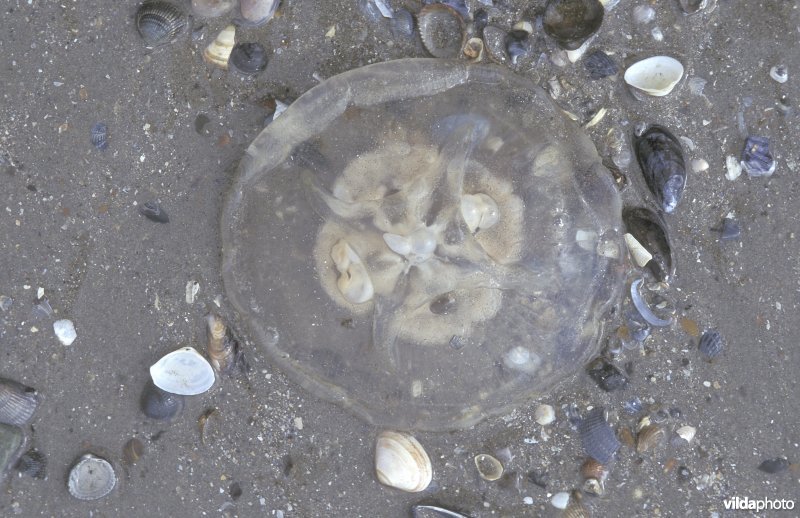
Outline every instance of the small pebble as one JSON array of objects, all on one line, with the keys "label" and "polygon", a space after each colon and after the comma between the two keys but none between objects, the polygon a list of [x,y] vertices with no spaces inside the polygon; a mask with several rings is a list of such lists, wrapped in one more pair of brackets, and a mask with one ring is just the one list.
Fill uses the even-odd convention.
[{"label": "small pebble", "polygon": [[72,344],[77,337],[73,322],[67,319],[62,319],[54,322],[53,325],[54,333],[63,345],[68,346]]}]

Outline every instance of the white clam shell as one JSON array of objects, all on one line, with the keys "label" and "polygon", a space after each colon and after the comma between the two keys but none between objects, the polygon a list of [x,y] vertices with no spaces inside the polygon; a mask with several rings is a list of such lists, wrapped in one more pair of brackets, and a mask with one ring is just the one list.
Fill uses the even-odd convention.
[{"label": "white clam shell", "polygon": [[652,96],[664,96],[670,93],[683,76],[685,67],[677,60],[668,56],[653,56],[633,64],[625,71],[624,79],[627,84],[634,88]]},{"label": "white clam shell", "polygon": [[104,497],[112,491],[116,484],[116,476],[113,468],[109,462],[104,459],[95,456],[91,454],[87,454],[82,456],[71,470],[68,479],[68,487],[70,494],[76,498],[83,500],[95,500]]},{"label": "white clam shell", "polygon": [[555,421],[555,413],[554,409],[551,405],[543,404],[537,407],[534,412],[534,419],[539,425],[545,426],[550,424]]},{"label": "white clam shell", "polygon": [[379,434],[376,444],[375,457],[375,464],[376,472],[379,482],[387,486],[396,488],[408,492],[419,492],[427,488],[432,479],[432,467],[429,457],[420,443],[411,435],[403,432],[385,431]]},{"label": "white clam shell", "polygon": [[219,34],[203,51],[203,57],[206,62],[224,69],[228,69],[228,60],[235,44],[235,37],[236,27],[233,25],[227,25]]},{"label": "white clam shell", "polygon": [[214,385],[215,377],[213,369],[207,360],[192,347],[184,347],[166,355],[150,367],[150,373],[155,385],[166,392],[182,395],[195,395],[203,393]]}]

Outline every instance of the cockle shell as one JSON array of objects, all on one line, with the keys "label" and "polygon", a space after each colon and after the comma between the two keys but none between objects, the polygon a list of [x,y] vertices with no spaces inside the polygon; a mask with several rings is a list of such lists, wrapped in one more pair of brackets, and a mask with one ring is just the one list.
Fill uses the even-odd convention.
[{"label": "cockle shell", "polygon": [[375,454],[375,467],[379,482],[387,486],[396,488],[408,492],[419,492],[427,488],[433,478],[432,466],[429,457],[420,443],[411,435],[403,432],[383,431],[377,438]]},{"label": "cockle shell", "polygon": [[632,87],[649,95],[658,97],[668,95],[681,79],[684,72],[684,66],[677,60],[668,56],[655,56],[636,62],[625,71],[624,78],[625,82]]},{"label": "cockle shell", "polygon": [[147,47],[151,48],[174,41],[183,32],[187,25],[186,17],[180,9],[168,2],[157,0],[144,2],[137,12],[136,17],[137,28]]},{"label": "cockle shell", "polygon": [[31,388],[12,380],[0,378],[0,423],[10,424],[16,426],[23,426],[29,422],[33,415],[38,405],[38,397],[35,389]]},{"label": "cockle shell", "polygon": [[166,355],[150,367],[150,373],[154,383],[157,387],[172,394],[187,395],[196,395],[207,391],[215,383],[215,375],[213,369],[206,359],[191,347],[184,347]]},{"label": "cockle shell", "polygon": [[95,500],[104,497],[112,491],[116,484],[116,476],[113,468],[109,462],[104,459],[95,456],[91,454],[84,454],[71,470],[68,481],[68,487],[70,494],[76,498],[83,500]]},{"label": "cockle shell", "polygon": [[203,59],[210,64],[224,69],[228,69],[228,61],[231,53],[235,45],[235,35],[236,29],[234,25],[227,25],[219,34],[203,51]]}]

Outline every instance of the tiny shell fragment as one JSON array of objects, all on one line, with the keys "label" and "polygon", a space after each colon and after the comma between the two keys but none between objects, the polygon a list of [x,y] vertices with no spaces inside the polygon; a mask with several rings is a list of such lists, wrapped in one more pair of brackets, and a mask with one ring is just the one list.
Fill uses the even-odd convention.
[{"label": "tiny shell fragment", "polygon": [[71,320],[65,319],[54,321],[53,326],[54,332],[56,336],[63,345],[68,346],[72,344],[77,337],[74,325]]},{"label": "tiny shell fragment", "polygon": [[551,405],[543,404],[537,407],[534,412],[534,419],[539,425],[545,426],[552,423],[555,419],[555,415],[553,407]]}]

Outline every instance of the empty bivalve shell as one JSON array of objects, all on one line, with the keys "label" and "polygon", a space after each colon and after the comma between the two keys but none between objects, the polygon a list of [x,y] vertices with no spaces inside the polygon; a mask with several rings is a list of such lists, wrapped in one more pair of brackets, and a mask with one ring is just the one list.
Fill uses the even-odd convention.
[{"label": "empty bivalve shell", "polygon": [[432,467],[429,457],[420,443],[412,435],[402,432],[384,431],[377,438],[375,454],[375,466],[378,479],[382,484],[409,492],[419,492],[427,488],[432,479]]},{"label": "empty bivalve shell", "polygon": [[104,497],[112,491],[116,484],[116,476],[113,468],[109,462],[104,459],[95,456],[91,454],[84,454],[73,467],[70,473],[68,481],[68,487],[70,494],[76,498],[83,500],[95,500]]},{"label": "empty bivalve shell", "polygon": [[150,367],[150,374],[155,385],[159,388],[172,394],[189,395],[196,395],[207,391],[215,383],[215,376],[212,366],[196,350],[190,347],[184,347],[166,355]]},{"label": "empty bivalve shell", "polygon": [[680,62],[670,56],[654,56],[632,64],[624,73],[624,81],[632,87],[649,95],[659,97],[670,93],[683,76],[684,68]]}]

